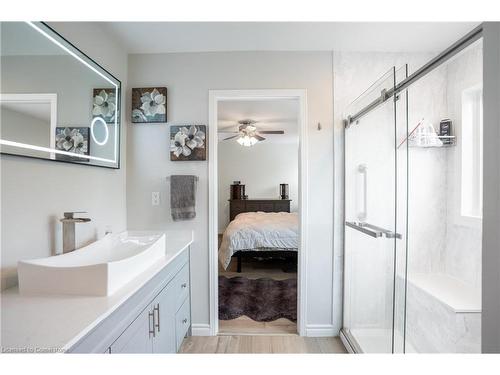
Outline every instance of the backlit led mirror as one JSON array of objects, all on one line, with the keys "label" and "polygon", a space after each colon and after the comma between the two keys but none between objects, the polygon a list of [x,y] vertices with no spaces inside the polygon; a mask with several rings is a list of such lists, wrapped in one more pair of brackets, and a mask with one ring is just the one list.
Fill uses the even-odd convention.
[{"label": "backlit led mirror", "polygon": [[5,154],[119,169],[120,145],[120,81],[45,24],[40,22],[0,22],[0,153]]}]

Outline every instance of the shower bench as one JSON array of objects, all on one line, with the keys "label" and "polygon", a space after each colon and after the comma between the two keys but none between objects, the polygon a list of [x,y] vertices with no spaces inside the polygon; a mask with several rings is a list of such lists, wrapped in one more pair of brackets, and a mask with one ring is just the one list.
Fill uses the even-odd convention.
[{"label": "shower bench", "polygon": [[408,275],[406,338],[416,352],[429,353],[437,352],[446,353],[479,353],[481,349],[480,339],[481,307],[480,290],[473,287],[449,275],[436,273],[413,273]]}]

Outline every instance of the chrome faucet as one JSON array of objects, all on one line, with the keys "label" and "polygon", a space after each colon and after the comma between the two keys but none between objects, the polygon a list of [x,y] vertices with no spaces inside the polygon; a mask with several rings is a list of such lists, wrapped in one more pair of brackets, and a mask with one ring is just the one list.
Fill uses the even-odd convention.
[{"label": "chrome faucet", "polygon": [[64,212],[64,218],[60,219],[63,224],[63,253],[67,253],[75,250],[76,246],[75,237],[75,223],[91,222],[91,218],[75,218],[73,214],[85,213],[87,212]]}]

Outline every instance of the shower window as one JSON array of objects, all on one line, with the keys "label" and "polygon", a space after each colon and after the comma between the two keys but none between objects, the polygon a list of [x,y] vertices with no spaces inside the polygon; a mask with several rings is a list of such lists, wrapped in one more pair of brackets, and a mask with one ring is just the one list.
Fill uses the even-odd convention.
[{"label": "shower window", "polygon": [[461,216],[464,218],[473,218],[480,219],[482,210],[482,162],[483,154],[482,139],[483,125],[482,102],[482,87],[474,87],[463,91],[462,98],[462,126],[461,155]]}]

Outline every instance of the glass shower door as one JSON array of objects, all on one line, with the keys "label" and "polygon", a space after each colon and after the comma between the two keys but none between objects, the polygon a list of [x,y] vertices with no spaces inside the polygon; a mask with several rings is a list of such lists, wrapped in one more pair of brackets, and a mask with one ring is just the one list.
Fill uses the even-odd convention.
[{"label": "glass shower door", "polygon": [[402,239],[396,228],[397,177],[396,172],[396,101],[387,94],[395,87],[396,71],[394,67],[350,106],[347,114],[352,116],[371,103],[382,98],[386,100],[347,125],[345,133],[345,251],[344,334],[357,351],[371,353],[383,353],[402,352],[403,339],[398,337],[400,330],[396,329],[396,299],[400,299],[401,293],[395,289],[404,283],[396,283],[396,241]]}]

